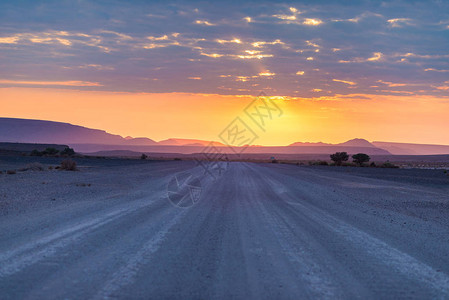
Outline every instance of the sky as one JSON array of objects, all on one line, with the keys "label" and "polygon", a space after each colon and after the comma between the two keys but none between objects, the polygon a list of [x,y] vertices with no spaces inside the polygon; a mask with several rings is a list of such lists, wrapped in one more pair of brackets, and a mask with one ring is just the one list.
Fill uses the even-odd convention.
[{"label": "sky", "polygon": [[[356,137],[374,140],[442,144],[449,143],[449,1],[222,1],[0,1],[0,116],[60,121],[101,129],[125,136],[144,136],[157,140],[173,137],[219,140],[219,134],[236,118],[240,117],[258,136],[257,145],[286,145],[299,141],[341,142]],[[263,91],[283,113],[269,120],[263,129],[244,111]]]}]

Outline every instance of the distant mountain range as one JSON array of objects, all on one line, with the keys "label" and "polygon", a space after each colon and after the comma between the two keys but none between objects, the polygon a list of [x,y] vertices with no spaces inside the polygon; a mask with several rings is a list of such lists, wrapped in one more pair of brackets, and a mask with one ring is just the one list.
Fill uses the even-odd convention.
[{"label": "distant mountain range", "polygon": [[[233,152],[224,143],[193,139],[182,139],[172,138],[158,142],[145,137],[136,138],[110,134],[103,130],[93,129],[66,123],[38,120],[7,118],[0,118],[0,142],[19,143],[31,143],[60,144],[72,146],[77,152],[88,153],[102,151],[125,151],[167,153],[181,153],[185,154],[202,152],[204,148],[212,143],[217,148],[225,152]],[[316,154],[328,154],[340,151],[345,151],[351,154],[362,152],[371,155],[426,155],[449,154],[449,146],[382,142],[371,142],[358,138],[339,144],[299,142],[294,143],[288,146],[271,147],[251,145],[245,149],[245,153],[253,153],[305,154],[309,153]]]}]

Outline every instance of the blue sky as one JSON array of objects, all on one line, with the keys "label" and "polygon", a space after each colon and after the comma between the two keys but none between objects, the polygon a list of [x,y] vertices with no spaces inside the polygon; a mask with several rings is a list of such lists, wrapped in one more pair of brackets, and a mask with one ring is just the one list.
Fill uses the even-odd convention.
[{"label": "blue sky", "polygon": [[234,95],[254,95],[263,90],[268,94],[295,97],[314,97],[361,94],[394,95],[432,95],[445,98],[449,92],[449,1],[348,1],[342,4],[337,1],[292,1],[288,2],[248,1],[1,1],[0,6],[0,86],[55,87],[124,92],[179,92]]}]

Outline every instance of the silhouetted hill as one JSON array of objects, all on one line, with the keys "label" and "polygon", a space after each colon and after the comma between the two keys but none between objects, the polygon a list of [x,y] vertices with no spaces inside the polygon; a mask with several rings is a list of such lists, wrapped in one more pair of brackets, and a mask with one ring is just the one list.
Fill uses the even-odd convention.
[{"label": "silhouetted hill", "polygon": [[[371,155],[390,155],[389,151],[375,146],[371,143],[364,139],[353,139],[346,142],[335,144],[324,143],[320,142],[316,143],[302,142],[297,142],[292,144],[287,147],[291,148],[295,148],[295,153],[311,153],[320,154],[340,152],[348,152],[349,154],[364,153]],[[280,152],[283,153],[290,153],[288,152]]]},{"label": "silhouetted hill", "polygon": [[370,155],[389,155],[390,153],[386,150],[380,148],[374,147],[347,146],[339,144],[331,145],[333,144],[329,144],[324,146],[289,146],[284,148],[289,148],[289,151],[283,151],[278,153],[286,153],[309,154],[313,154],[311,153],[320,154],[331,154],[337,152],[346,152],[350,154],[364,153]]},{"label": "silhouetted hill", "polygon": [[289,145],[290,146],[331,146],[332,144],[320,142],[315,143],[311,142],[296,142]]},{"label": "silhouetted hill", "polygon": [[118,135],[114,135],[102,130],[92,129],[67,123],[37,120],[6,118],[0,118],[0,142],[37,143],[62,144],[88,144],[125,145],[156,145],[156,142],[147,138],[136,138],[126,139]]},{"label": "silhouetted hill", "polygon": [[365,148],[366,147],[370,148],[375,147],[373,144],[368,141],[364,139],[357,138],[342,143],[334,144],[319,142],[315,143],[307,142],[298,142],[288,145],[291,146],[299,147],[310,146],[315,146],[313,147],[320,146],[331,146],[336,147],[334,146],[353,147],[361,147]]},{"label": "silhouetted hill", "polygon": [[159,145],[170,146],[208,146],[211,142],[215,146],[227,146],[222,143],[213,141],[200,140],[194,139],[185,139],[172,138],[164,140],[158,142]]},{"label": "silhouetted hill", "polygon": [[358,147],[369,147],[367,148],[373,147],[375,148],[376,146],[364,139],[356,138],[343,143],[337,144],[339,146]]},{"label": "silhouetted hill", "polygon": [[384,142],[380,142],[376,141],[372,143],[377,147],[384,149],[395,155],[432,155],[449,154],[449,146],[445,145],[418,144],[404,143]]}]

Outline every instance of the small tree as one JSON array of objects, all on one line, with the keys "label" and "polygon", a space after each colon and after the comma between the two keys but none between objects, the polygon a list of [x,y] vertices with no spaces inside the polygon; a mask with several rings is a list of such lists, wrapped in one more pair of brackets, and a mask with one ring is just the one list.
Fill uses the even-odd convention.
[{"label": "small tree", "polygon": [[58,150],[54,148],[46,148],[43,153],[45,154],[43,155],[55,155],[59,153],[59,150]]},{"label": "small tree", "polygon": [[370,156],[366,155],[368,154],[361,153],[359,153],[352,156],[353,160],[353,162],[361,166],[365,163],[370,161]]},{"label": "small tree", "polygon": [[142,160],[145,160],[149,157],[145,154],[142,154],[141,157]]},{"label": "small tree", "polygon": [[347,152],[337,152],[334,154],[330,155],[331,160],[335,162],[335,165],[340,166],[341,166],[343,162],[348,160],[349,158],[349,154],[348,156]]},{"label": "small tree", "polygon": [[43,154],[43,153],[39,151],[36,149],[35,149],[29,154],[32,156],[42,156]]},{"label": "small tree", "polygon": [[67,147],[62,151],[59,153],[62,155],[73,156],[75,153],[74,149]]}]

